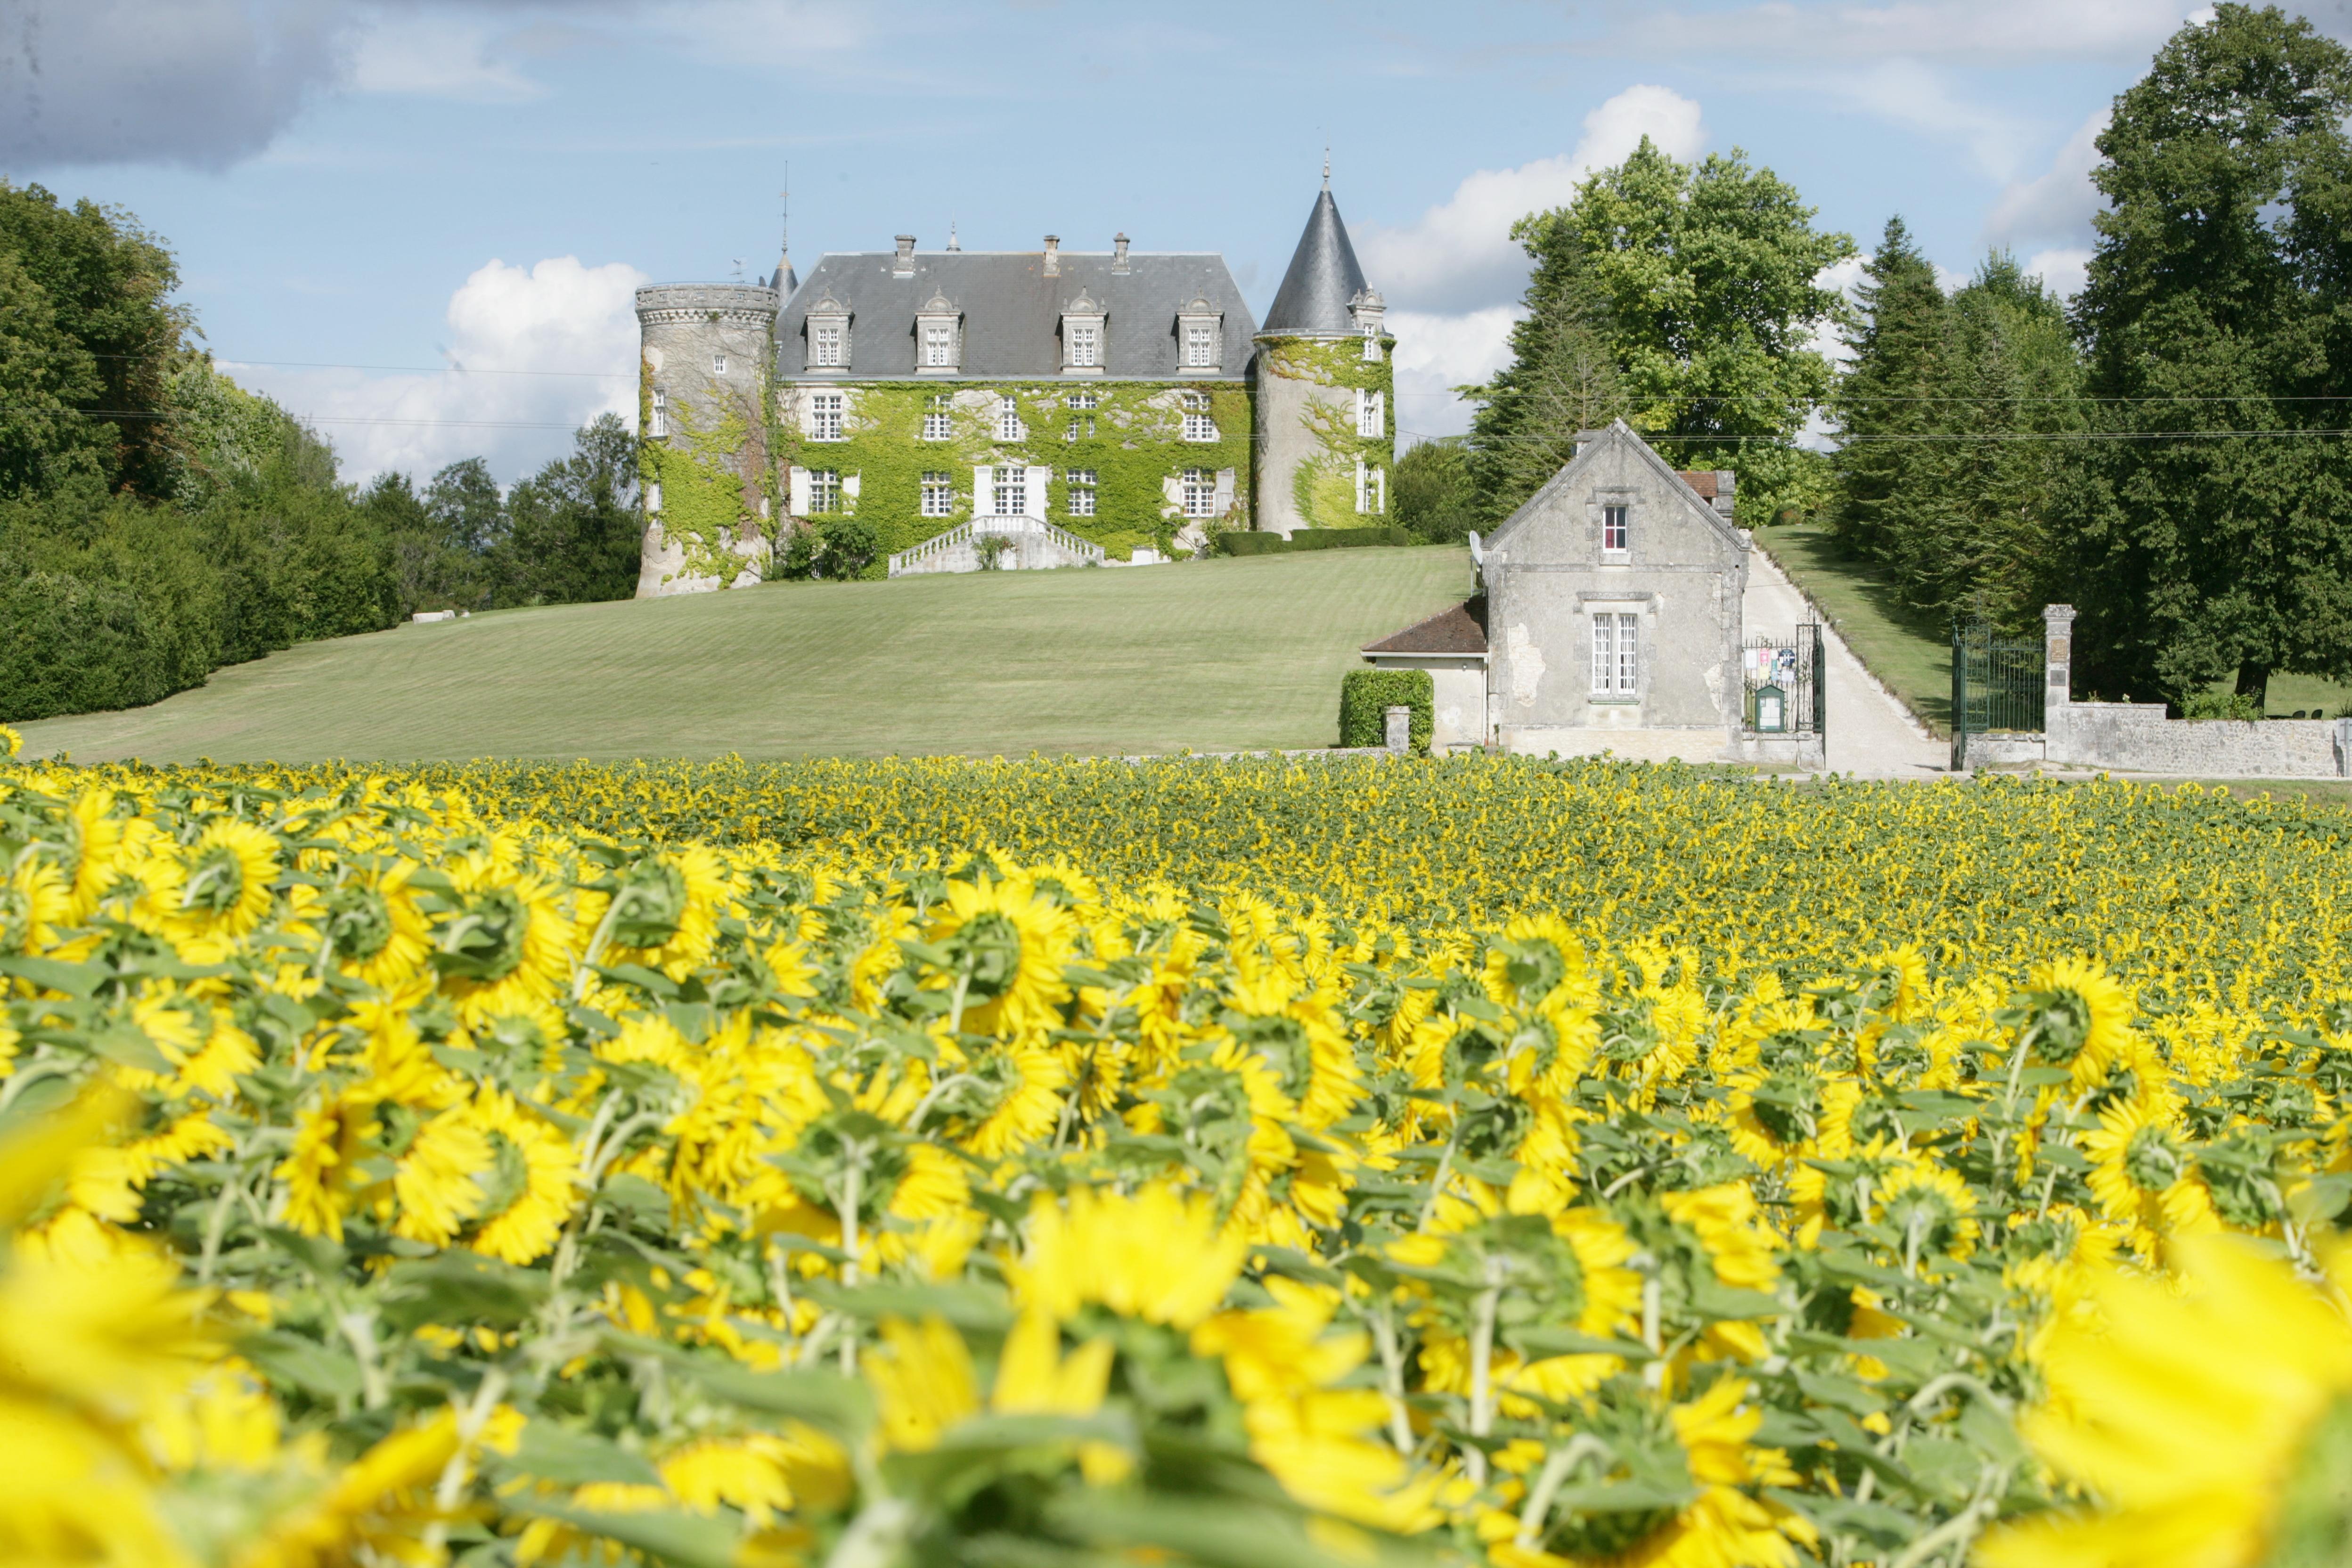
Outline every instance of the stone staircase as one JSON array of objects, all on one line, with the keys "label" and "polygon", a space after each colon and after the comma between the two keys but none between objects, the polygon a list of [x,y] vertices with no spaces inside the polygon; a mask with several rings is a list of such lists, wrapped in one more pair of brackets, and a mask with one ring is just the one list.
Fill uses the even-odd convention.
[{"label": "stone staircase", "polygon": [[929,573],[958,573],[982,570],[981,540],[993,536],[1006,541],[996,564],[999,570],[1032,570],[1104,564],[1105,548],[1043,520],[1024,517],[983,517],[961,524],[889,558],[888,574],[891,577]]}]

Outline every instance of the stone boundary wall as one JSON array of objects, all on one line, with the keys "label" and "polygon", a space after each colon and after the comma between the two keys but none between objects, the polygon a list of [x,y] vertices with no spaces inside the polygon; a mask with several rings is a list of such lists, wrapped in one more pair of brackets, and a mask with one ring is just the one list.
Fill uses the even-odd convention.
[{"label": "stone boundary wall", "polygon": [[2045,606],[2045,725],[2042,736],[2004,735],[1969,738],[1969,765],[2041,762],[2063,766],[2158,773],[2251,778],[2352,777],[2352,720],[2171,720],[2164,704],[2074,701],[2071,695],[2072,605]]},{"label": "stone boundary wall", "polygon": [[2048,707],[2043,755],[2050,763],[2143,772],[2265,777],[2352,776],[2352,720],[2169,720],[2163,704],[2071,702]]}]

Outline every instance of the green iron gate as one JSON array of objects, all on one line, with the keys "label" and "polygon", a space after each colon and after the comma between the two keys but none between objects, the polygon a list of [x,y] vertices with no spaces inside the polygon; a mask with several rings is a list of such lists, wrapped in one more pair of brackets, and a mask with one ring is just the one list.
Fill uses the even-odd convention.
[{"label": "green iron gate", "polygon": [[1951,767],[1956,773],[1967,768],[1969,737],[2002,732],[2039,733],[2044,730],[2045,644],[2041,637],[2005,638],[1998,636],[1989,625],[1981,624],[1954,626],[1951,672]]}]

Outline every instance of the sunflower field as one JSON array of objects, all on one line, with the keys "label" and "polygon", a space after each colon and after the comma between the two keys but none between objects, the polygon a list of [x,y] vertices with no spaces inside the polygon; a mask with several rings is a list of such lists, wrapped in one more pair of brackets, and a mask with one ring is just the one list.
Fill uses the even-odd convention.
[{"label": "sunflower field", "polygon": [[2336,1229],[2352,1205],[2352,816],[2129,784],[1780,786],[1680,768],[1518,760],[1031,762],[159,769],[0,762],[0,1560],[165,1568],[646,1563],[852,1568],[1493,1564],[1496,1568],[1999,1568],[2336,1563],[2352,1551],[2352,1263]]}]

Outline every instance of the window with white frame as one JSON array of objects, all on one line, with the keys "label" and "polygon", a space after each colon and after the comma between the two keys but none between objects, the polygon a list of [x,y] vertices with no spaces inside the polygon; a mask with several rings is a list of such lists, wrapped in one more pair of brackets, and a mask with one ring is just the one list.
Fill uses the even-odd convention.
[{"label": "window with white frame", "polygon": [[839,367],[845,363],[844,352],[845,329],[838,321],[813,324],[810,329],[810,364],[815,367]]},{"label": "window with white frame", "polygon": [[948,321],[927,321],[922,327],[922,365],[930,368],[952,368],[956,363],[954,322]]},{"label": "window with white frame", "polygon": [[1184,328],[1183,363],[1187,368],[1207,368],[1217,364],[1217,326],[1213,321],[1188,321]]},{"label": "window with white frame", "polygon": [[1638,613],[1604,611],[1592,614],[1591,693],[1596,697],[1633,697],[1638,692]]},{"label": "window with white frame", "polygon": [[922,474],[920,494],[920,515],[927,517],[946,517],[953,514],[954,498],[951,477],[948,472],[928,471]]},{"label": "window with white frame", "polygon": [[1359,389],[1357,395],[1357,433],[1360,437],[1379,438],[1385,435],[1385,404],[1383,392]]},{"label": "window with white frame", "polygon": [[1181,478],[1181,500],[1183,514],[1189,518],[1210,518],[1216,515],[1216,478],[1213,471],[1201,468],[1190,468],[1183,471]]},{"label": "window with white frame", "polygon": [[1100,329],[1096,323],[1073,321],[1067,324],[1068,344],[1068,364],[1074,368],[1095,368],[1100,363]]},{"label": "window with white frame", "polygon": [[842,496],[841,477],[837,470],[812,469],[808,471],[809,510],[813,514],[828,514],[840,511]]},{"label": "window with white frame", "polygon": [[1211,401],[1207,394],[1183,394],[1183,413],[1181,439],[1192,442],[1213,442],[1219,438],[1219,433],[1211,413]]},{"label": "window with white frame", "polygon": [[713,374],[723,375],[727,374],[728,364],[728,356],[721,353],[713,356]]},{"label": "window with white frame", "polygon": [[1098,471],[1091,469],[1072,469],[1067,471],[1067,510],[1071,516],[1091,517],[1097,514]]},{"label": "window with white frame", "polygon": [[945,441],[952,438],[951,403],[949,396],[942,395],[930,397],[923,417],[921,438],[926,441]]},{"label": "window with white frame", "polygon": [[1601,548],[1605,553],[1625,553],[1630,549],[1629,507],[1622,504],[1612,504],[1601,507]]},{"label": "window with white frame", "polygon": [[657,439],[666,438],[668,433],[667,423],[667,404],[666,391],[656,386],[652,392],[650,415],[649,437]]},{"label": "window with white frame", "polygon": [[1027,437],[1026,426],[1021,416],[1017,400],[1013,396],[1006,395],[1000,398],[995,424],[995,439],[1003,442],[1020,442]]},{"label": "window with white frame", "polygon": [[1027,512],[1027,468],[1019,465],[999,465],[992,470],[992,494],[993,514],[1002,517],[1025,516]]},{"label": "window with white frame", "polygon": [[1099,405],[1097,395],[1090,392],[1071,394],[1066,399],[1066,407],[1070,411],[1065,433],[1066,439],[1074,441],[1083,437],[1091,438],[1096,435],[1094,412]]},{"label": "window with white frame", "polygon": [[812,395],[809,431],[810,438],[814,441],[829,442],[843,440],[844,409],[844,395],[821,393]]},{"label": "window with white frame", "polygon": [[1365,361],[1376,363],[1381,360],[1382,353],[1380,331],[1368,329],[1364,336],[1361,358]]}]

